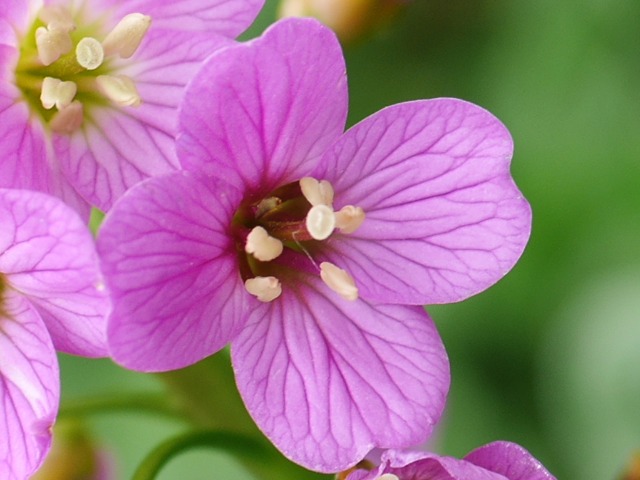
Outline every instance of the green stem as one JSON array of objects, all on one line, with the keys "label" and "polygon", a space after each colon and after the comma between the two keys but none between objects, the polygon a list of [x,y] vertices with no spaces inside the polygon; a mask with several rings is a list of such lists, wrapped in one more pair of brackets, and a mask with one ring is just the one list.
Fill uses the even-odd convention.
[{"label": "green stem", "polygon": [[228,351],[224,350],[182,370],[156,374],[168,387],[174,395],[179,406],[199,428],[208,428],[232,432],[249,437],[262,444],[262,451],[266,452],[270,461],[266,462],[255,461],[260,459],[252,458],[250,462],[245,458],[240,458],[243,464],[259,478],[267,480],[275,479],[316,480],[329,478],[325,475],[309,471],[289,461],[268,442],[250,417],[237,390]]},{"label": "green stem", "polygon": [[164,394],[132,393],[130,394],[102,395],[93,397],[81,398],[63,402],[59,411],[58,417],[75,417],[118,411],[144,411],[169,417],[183,420],[187,420],[186,414],[176,405],[171,403]]},{"label": "green stem", "polygon": [[154,480],[164,465],[180,453],[195,447],[208,447],[227,452],[245,461],[257,463],[265,458],[266,452],[263,444],[247,437],[229,432],[215,431],[193,431],[170,438],[159,445],[141,462],[131,480]]}]

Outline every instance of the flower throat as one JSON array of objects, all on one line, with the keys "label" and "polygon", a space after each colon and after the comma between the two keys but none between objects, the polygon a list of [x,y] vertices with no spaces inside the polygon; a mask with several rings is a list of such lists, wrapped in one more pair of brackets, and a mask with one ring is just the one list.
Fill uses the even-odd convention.
[{"label": "flower throat", "polygon": [[284,257],[297,257],[303,261],[294,262],[298,268],[305,265],[302,269],[318,274],[328,287],[347,300],[357,300],[358,291],[354,281],[349,273],[329,262],[323,262],[317,265],[313,258],[314,253],[322,249],[323,244],[337,229],[344,234],[353,233],[365,219],[363,208],[347,205],[337,212],[333,210],[334,187],[327,181],[306,177],[278,188],[264,198],[249,200],[242,205],[233,218],[232,228],[240,265],[240,273],[248,292],[265,302],[274,301],[282,292],[281,277],[285,270],[279,262]]},{"label": "flower throat", "polygon": [[134,82],[130,77],[115,73],[115,59],[127,59],[133,55],[144,37],[151,23],[151,17],[137,13],[125,15],[116,26],[105,35],[100,21],[82,23],[67,9],[61,6],[46,6],[41,8],[20,46],[20,57],[17,64],[15,80],[24,97],[53,132],[71,133],[81,126],[89,105],[100,105],[139,106],[141,100]]}]

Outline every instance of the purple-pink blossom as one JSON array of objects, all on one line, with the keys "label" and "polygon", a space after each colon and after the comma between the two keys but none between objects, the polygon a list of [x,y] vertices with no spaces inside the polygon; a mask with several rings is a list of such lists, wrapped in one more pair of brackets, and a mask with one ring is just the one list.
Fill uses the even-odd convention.
[{"label": "purple-pink blossom", "polygon": [[493,115],[475,105],[456,99],[423,100],[390,106],[344,132],[348,100],[344,60],[334,33],[311,19],[288,19],[277,23],[256,40],[224,48],[209,58],[188,86],[181,109],[176,151],[184,171],[146,180],[126,193],[107,215],[97,241],[114,306],[107,331],[113,358],[129,368],[145,371],[170,370],[193,364],[229,343],[239,392],[257,425],[287,457],[313,470],[335,472],[356,464],[372,447],[403,448],[424,442],[441,416],[449,384],[449,362],[434,324],[420,305],[458,301],[482,290],[499,280],[517,261],[530,234],[530,209],[508,173],[513,145],[508,131]]},{"label": "purple-pink blossom", "polygon": [[187,0],[89,0],[78,2],[67,0],[8,0],[0,11],[0,148],[3,160],[0,164],[0,187],[36,189],[59,196],[86,215],[89,203],[105,210],[129,187],[147,177],[172,171],[179,167],[174,146],[177,117],[176,109],[185,85],[201,61],[241,32],[253,21],[265,0],[205,0],[198,2]]},{"label": "purple-pink blossom", "polygon": [[9,480],[23,480],[29,477],[42,462],[51,442],[51,429],[56,417],[60,393],[58,365],[55,350],[90,357],[106,356],[106,318],[110,305],[99,267],[92,236],[76,213],[58,199],[36,191],[0,189],[0,312],[0,446],[0,477]]},{"label": "purple-pink blossom", "polygon": [[554,476],[547,471],[545,467],[524,448],[511,442],[497,441],[478,448],[474,450],[461,459],[424,452],[408,452],[388,451],[383,454],[380,466],[370,471],[362,470],[357,470],[347,476],[345,480],[512,480],[555,480]]}]

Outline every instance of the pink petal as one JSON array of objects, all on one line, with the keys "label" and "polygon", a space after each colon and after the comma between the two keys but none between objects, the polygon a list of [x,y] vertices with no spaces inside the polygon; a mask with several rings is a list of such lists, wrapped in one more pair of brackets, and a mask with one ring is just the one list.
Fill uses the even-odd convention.
[{"label": "pink petal", "polygon": [[118,20],[128,13],[137,12],[152,16],[152,28],[187,31],[200,31],[224,35],[230,38],[234,38],[248,28],[255,18],[264,4],[264,0],[130,0],[94,0],[102,9],[115,8],[111,13],[111,17]]},{"label": "pink petal", "polygon": [[182,96],[184,88],[204,58],[228,42],[220,36],[195,32],[180,32],[156,30],[149,33],[134,60],[117,70],[116,74],[125,74],[134,80],[142,100],[141,107],[120,107],[114,105],[87,107],[83,128],[70,136],[57,134],[54,144],[57,156],[66,175],[82,195],[90,202],[105,211],[129,188],[146,178],[171,172],[179,168],[174,145],[174,138],[177,126],[177,107]]},{"label": "pink petal", "polygon": [[109,301],[104,288],[91,235],[86,226],[76,214],[56,198],[35,191],[0,189],[0,223],[2,227],[0,234],[0,271],[5,275],[10,286],[27,297],[43,319],[52,337],[56,349],[84,356],[102,356],[106,354],[105,345],[106,314],[109,308]]},{"label": "pink petal", "polygon": [[51,441],[51,429],[57,412],[59,397],[59,373],[56,355],[51,340],[43,323],[35,309],[31,307],[27,301],[9,289],[2,294],[2,302],[0,309],[0,436],[0,477],[7,480],[22,480],[28,478],[40,465],[49,449]]},{"label": "pink petal", "polygon": [[213,181],[201,180],[185,172],[149,179],[135,187],[117,203],[107,216],[99,233],[98,244],[108,285],[112,293],[114,305],[108,331],[110,347],[115,360],[129,368],[144,371],[171,370],[189,365],[221,349],[242,326],[247,312],[255,303],[243,298],[246,294],[239,274],[234,246],[227,231],[239,200],[238,195]]},{"label": "pink petal", "polygon": [[177,146],[181,163],[185,168],[220,177],[238,187],[266,193],[277,186],[296,180],[308,174],[326,148],[342,133],[346,116],[347,100],[345,68],[339,44],[332,32],[311,19],[290,19],[279,22],[266,31],[264,36],[252,42],[223,50],[209,59],[188,87],[180,116],[180,133]]},{"label": "pink petal", "polygon": [[360,460],[374,447],[406,447],[423,442],[429,435],[442,412],[449,383],[449,366],[444,348],[432,322],[421,307],[379,305],[375,307],[361,300],[351,302],[341,299],[316,278],[309,278],[295,291],[285,288],[280,298],[252,311],[246,326],[232,344],[232,356],[238,387],[248,409],[258,425],[286,457],[312,470],[334,472],[348,468]]},{"label": "pink petal", "polygon": [[509,171],[512,149],[512,140],[506,128],[488,112],[470,103],[453,99],[437,99],[405,103],[389,107],[366,119],[351,129],[324,158],[315,176],[329,178],[335,189],[335,209],[348,204],[361,206],[366,214],[366,222],[355,232],[335,241],[328,259],[348,270],[355,278],[363,297],[385,302],[417,304],[446,303],[461,300],[487,288],[505,275],[519,258],[529,237],[531,222],[530,207],[514,183]]},{"label": "pink petal", "polygon": [[469,453],[465,458],[465,460],[488,470],[498,473],[511,480],[555,480],[555,477],[548,472],[541,463],[537,460],[524,448],[514,443],[500,441],[485,445]]}]

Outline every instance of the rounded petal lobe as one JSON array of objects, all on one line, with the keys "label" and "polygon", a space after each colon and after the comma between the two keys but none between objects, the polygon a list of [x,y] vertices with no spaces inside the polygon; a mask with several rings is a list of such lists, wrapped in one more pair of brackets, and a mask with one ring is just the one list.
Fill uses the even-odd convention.
[{"label": "rounded petal lobe", "polygon": [[232,358],[239,390],[251,415],[265,434],[288,458],[312,470],[330,472],[344,470],[361,460],[373,447],[402,448],[421,443],[429,436],[443,409],[449,384],[449,364],[443,345],[433,324],[422,308],[391,305],[373,306],[361,300],[350,302],[339,297],[316,278],[309,278],[295,291],[285,287],[280,298],[253,311],[244,329],[232,343]]},{"label": "rounded petal lobe", "polygon": [[132,189],[116,203],[105,219],[98,236],[98,249],[102,257],[104,274],[113,299],[113,311],[109,321],[108,338],[111,353],[116,361],[129,368],[141,371],[162,371],[180,368],[196,362],[222,348],[242,326],[246,313],[258,301],[245,298],[245,291],[239,275],[235,248],[228,232],[233,214],[240,200],[238,193],[212,180],[199,178],[184,171],[146,180]]},{"label": "rounded petal lobe", "polygon": [[335,209],[349,204],[364,208],[366,218],[358,230],[333,242],[328,261],[344,265],[354,276],[363,297],[384,302],[418,304],[448,303],[461,300],[482,290],[496,282],[510,270],[520,256],[529,238],[531,223],[530,207],[514,183],[509,170],[513,147],[511,138],[505,127],[489,111],[457,99],[434,99],[394,105],[371,116],[349,130],[324,158],[315,175],[333,182],[335,193]]},{"label": "rounded petal lobe", "polygon": [[256,40],[220,51],[209,58],[187,89],[179,118],[178,155],[184,168],[219,177],[241,189],[247,188],[258,193],[265,193],[283,184],[298,180],[309,173],[327,147],[342,133],[346,117],[347,99],[345,68],[339,44],[331,31],[311,19],[289,19],[278,22]]},{"label": "rounded petal lobe", "polygon": [[58,199],[35,191],[0,189],[0,223],[3,227],[0,233],[0,270],[11,287],[27,297],[43,319],[51,335],[56,349],[69,353],[87,356],[106,356],[106,319],[110,304],[101,274],[93,240],[88,229],[76,213]]},{"label": "rounded petal lobe", "polygon": [[122,107],[115,105],[94,106],[86,110],[82,128],[70,135],[56,135],[54,139],[55,151],[65,174],[76,188],[88,201],[104,211],[109,210],[115,201],[128,189],[145,178],[165,174],[178,169],[174,140],[177,128],[177,108],[186,84],[206,57],[229,41],[217,35],[194,32],[155,30],[148,34],[136,55],[134,61],[116,71],[133,79],[142,102],[139,107]]},{"label": "rounded petal lobe", "polygon": [[34,308],[24,299],[10,290],[3,292],[0,307],[0,439],[0,477],[7,480],[25,480],[40,466],[51,444],[51,430],[57,413],[59,398],[59,373],[56,355],[45,325]]},{"label": "rounded petal lobe", "polygon": [[544,466],[525,449],[519,445],[510,442],[498,441],[482,446],[469,453],[465,458],[465,460],[488,470],[501,474],[509,480],[555,480],[554,476],[546,470]]},{"label": "rounded petal lobe", "polygon": [[130,13],[139,12],[152,17],[152,28],[157,28],[187,31],[200,31],[224,35],[230,38],[234,38],[248,28],[254,20],[264,4],[264,0],[244,0],[240,1],[220,0],[129,0],[125,2],[121,0],[98,0],[106,8],[116,8],[112,15],[116,20]]}]

